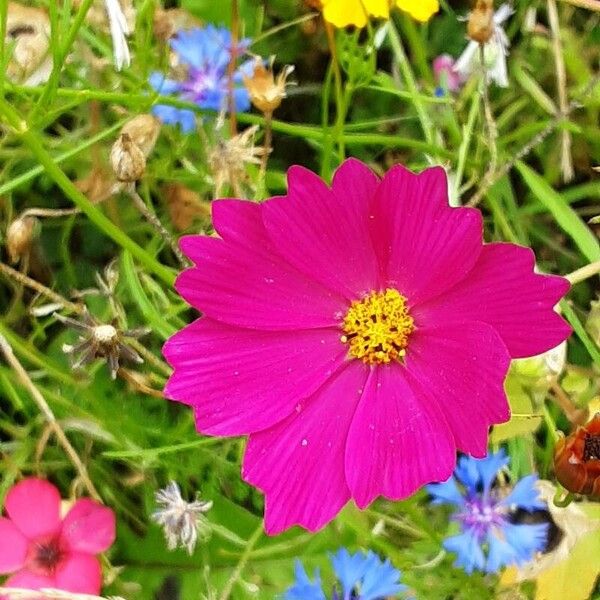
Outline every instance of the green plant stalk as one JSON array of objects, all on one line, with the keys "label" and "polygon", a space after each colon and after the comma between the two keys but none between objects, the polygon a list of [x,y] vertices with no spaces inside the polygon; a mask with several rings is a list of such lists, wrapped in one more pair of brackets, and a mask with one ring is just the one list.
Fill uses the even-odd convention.
[{"label": "green plant stalk", "polygon": [[415,78],[409,63],[397,30],[392,20],[389,20],[389,31],[392,48],[406,85],[412,97],[412,101],[415,108],[421,124],[425,138],[428,144],[434,145],[433,125],[429,116],[422,102],[419,97],[420,96]]},{"label": "green plant stalk", "polygon": [[175,277],[171,269],[163,265],[143,249],[112,222],[81,192],[58,166],[43,146],[38,137],[19,116],[13,108],[4,100],[0,100],[0,114],[11,127],[16,135],[22,139],[32,153],[38,160],[46,172],[63,191],[68,198],[81,210],[86,214],[95,225],[121,247],[131,252],[147,269],[153,273],[169,286],[173,285]]},{"label": "green plant stalk", "polygon": [[458,198],[460,194],[465,168],[467,156],[474,130],[475,123],[478,116],[481,97],[481,87],[479,87],[477,92],[473,94],[472,102],[470,108],[466,125],[463,128],[463,139],[458,154],[458,160],[455,174],[454,189],[454,197]]},{"label": "green plant stalk", "polygon": [[600,366],[600,351],[595,343],[589,336],[580,320],[571,306],[566,300],[561,300],[560,307],[564,316],[573,328],[574,331],[584,345],[590,356],[597,365]]}]

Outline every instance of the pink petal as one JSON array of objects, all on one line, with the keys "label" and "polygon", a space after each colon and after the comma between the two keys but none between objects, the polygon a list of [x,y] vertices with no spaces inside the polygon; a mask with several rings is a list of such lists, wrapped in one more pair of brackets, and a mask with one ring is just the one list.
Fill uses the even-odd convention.
[{"label": "pink petal", "polygon": [[86,594],[99,594],[101,590],[102,580],[101,569],[99,561],[93,555],[82,553],[72,553],[68,557],[61,565],[56,572],[56,585],[59,589],[63,589],[70,592]]},{"label": "pink petal", "polygon": [[28,547],[28,540],[14,524],[11,520],[0,517],[0,573],[10,573],[19,569],[24,565]]},{"label": "pink petal", "polygon": [[396,288],[407,297],[411,306],[439,295],[460,281],[473,267],[481,250],[483,229],[481,213],[477,210],[468,208],[449,208],[447,197],[447,182],[444,170],[440,167],[430,168],[417,176],[400,165],[396,165],[388,172],[380,184],[373,203],[372,234],[381,261],[387,272],[387,285]]},{"label": "pink petal", "polygon": [[379,269],[368,229],[369,203],[376,188],[376,177],[357,160],[349,160],[342,165],[335,178],[335,189],[331,191],[318,176],[304,168],[295,166],[288,171],[288,196],[272,199],[263,204],[263,218],[268,233],[279,253],[302,272],[313,277],[326,286],[337,291],[351,301],[378,286]]},{"label": "pink petal", "polygon": [[[212,201],[211,205],[213,226],[220,237],[229,243],[235,243],[248,248],[262,245],[265,241],[261,204],[247,200],[229,199]],[[190,237],[185,239],[194,239]]]},{"label": "pink petal", "polygon": [[266,495],[266,530],[268,534],[276,534],[296,524],[300,525],[313,532],[321,528],[335,517],[348,500],[350,496],[344,473],[344,454],[348,429],[367,376],[367,367],[358,361],[354,361],[328,382],[313,396],[299,405],[297,412],[271,429],[250,436],[243,464],[243,476],[245,480],[261,489]]},{"label": "pink petal", "polygon": [[423,306],[418,307],[412,314],[421,323],[461,322],[475,320],[487,323],[495,328],[503,340],[512,358],[526,357],[539,354],[556,346],[570,335],[571,329],[552,308],[569,290],[569,281],[560,277],[534,274],[535,256],[530,249],[511,244],[495,243],[485,246],[472,272],[454,288],[446,294]]},{"label": "pink petal", "polygon": [[397,363],[387,365],[380,365],[372,370],[349,431],[345,457],[346,478],[354,500],[360,508],[364,508],[380,495],[395,500],[406,498],[426,483],[444,481],[451,475],[455,465],[456,451],[452,435],[443,417],[409,382],[404,367]]},{"label": "pink petal", "polygon": [[318,329],[275,332],[243,329],[202,318],[174,335],[164,347],[164,354],[175,370],[165,389],[167,397],[195,406],[196,424],[201,432],[213,435],[240,435],[268,428],[287,417],[299,402],[312,394],[340,367],[348,349],[340,342],[340,329]]},{"label": "pink petal", "polygon": [[260,205],[253,205],[257,208],[250,211],[254,216],[254,221],[250,221],[244,232],[254,243],[250,249],[240,244],[203,236],[189,236],[182,239],[180,244],[185,253],[197,263],[197,267],[186,270],[178,277],[175,287],[187,301],[208,316],[217,320],[244,327],[272,330],[325,327],[337,324],[348,303],[343,298],[324,288],[314,280],[300,273],[279,256],[266,236],[260,217]]},{"label": "pink petal", "polygon": [[[56,585],[55,579],[51,577],[36,574],[25,569],[19,571],[6,580],[3,585],[6,587],[22,588],[24,589],[37,590],[45,588],[54,588]],[[39,596],[34,596],[35,600],[39,600]]]},{"label": "pink petal", "polygon": [[5,502],[5,508],[9,516],[22,533],[29,539],[56,532],[60,525],[60,495],[56,487],[44,479],[28,478],[19,482],[9,490]]},{"label": "pink petal", "polygon": [[115,516],[112,510],[88,498],[78,499],[69,511],[64,520],[61,532],[61,540],[66,543],[67,547],[73,551],[95,554],[103,552],[111,546],[115,539]]},{"label": "pink petal", "polygon": [[510,362],[510,357],[502,340],[493,328],[483,323],[470,322],[458,325],[446,323],[438,326],[419,329],[412,335],[407,349],[406,366],[411,375],[420,383],[430,405],[446,419],[458,449],[477,457],[484,457],[487,452],[489,426],[509,420],[510,412],[503,385]]}]

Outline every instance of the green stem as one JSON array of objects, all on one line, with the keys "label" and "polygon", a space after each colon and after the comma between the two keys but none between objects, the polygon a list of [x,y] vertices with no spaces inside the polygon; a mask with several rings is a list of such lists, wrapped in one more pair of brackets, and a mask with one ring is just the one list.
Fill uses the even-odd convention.
[{"label": "green stem", "polygon": [[163,265],[130,238],[101,212],[73,183],[59,167],[43,146],[38,136],[28,126],[27,122],[21,119],[15,110],[4,100],[0,100],[0,114],[12,128],[15,134],[22,139],[32,153],[43,167],[46,172],[62,190],[69,199],[95,224],[109,237],[123,248],[129,250],[146,268],[157,276],[169,286],[173,285],[175,277],[171,269]]},{"label": "green stem", "polygon": [[574,330],[576,334],[584,345],[590,356],[597,365],[600,366],[600,351],[594,341],[590,338],[578,317],[568,301],[562,300],[560,304],[561,311]]}]

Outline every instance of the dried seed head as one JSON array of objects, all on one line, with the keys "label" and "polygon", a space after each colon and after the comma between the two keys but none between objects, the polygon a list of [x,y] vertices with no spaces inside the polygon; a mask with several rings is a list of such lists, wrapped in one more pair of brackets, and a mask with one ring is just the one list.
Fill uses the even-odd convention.
[{"label": "dried seed head", "polygon": [[129,134],[123,132],[114,144],[111,150],[110,157],[111,165],[117,179],[122,182],[131,183],[138,181],[144,174],[146,163],[146,159],[142,150],[132,140]]},{"label": "dried seed head", "polygon": [[118,337],[118,333],[117,329],[113,326],[109,324],[105,324],[103,325],[99,325],[93,328],[92,333],[95,340],[100,344],[105,344],[107,345],[115,343]]},{"label": "dried seed head", "polygon": [[178,547],[186,548],[191,556],[199,538],[207,538],[210,533],[210,526],[204,514],[213,506],[211,501],[204,502],[198,499],[189,503],[183,499],[178,484],[172,480],[167,487],[158,491],[155,495],[156,501],[160,508],[152,514],[152,520],[162,526],[169,550],[173,550]]},{"label": "dried seed head", "polygon": [[487,43],[492,37],[494,33],[494,11],[493,0],[477,0],[475,7],[470,14],[468,22],[467,32],[470,39],[481,44]]},{"label": "dried seed head", "polygon": [[6,235],[6,245],[11,263],[17,263],[22,257],[30,252],[33,243],[39,234],[40,226],[37,218],[30,216],[16,218],[9,226]]},{"label": "dried seed head", "polygon": [[161,124],[160,120],[150,114],[142,114],[135,117],[123,126],[120,134],[127,134],[130,138],[142,151],[145,157],[149,156],[154,148],[160,132]]},{"label": "dried seed head", "polygon": [[42,9],[24,6],[15,2],[9,2],[7,13],[5,45],[12,48],[11,58],[7,66],[7,76],[12,82],[30,86],[35,86],[46,82],[52,70],[53,63],[49,50],[50,24],[47,12]]},{"label": "dried seed head", "polygon": [[287,79],[294,69],[294,66],[286,65],[276,78],[271,65],[267,68],[265,67],[262,59],[257,58],[254,67],[253,75],[250,77],[244,77],[244,84],[255,107],[265,114],[270,114],[280,106],[282,101],[286,96],[286,89]]},{"label": "dried seed head", "polygon": [[164,187],[163,191],[170,217],[174,227],[178,231],[184,231],[190,228],[196,219],[201,219],[209,222],[211,212],[209,204],[201,199],[198,193],[179,183],[173,183]]}]

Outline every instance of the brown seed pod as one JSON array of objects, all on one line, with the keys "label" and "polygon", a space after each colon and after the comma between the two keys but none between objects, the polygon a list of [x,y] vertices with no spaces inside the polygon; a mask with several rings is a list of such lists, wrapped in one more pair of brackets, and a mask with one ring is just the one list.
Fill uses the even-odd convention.
[{"label": "brown seed pod", "polygon": [[6,245],[11,263],[15,264],[25,255],[31,251],[33,242],[39,233],[39,220],[32,216],[18,217],[9,225],[6,235]]},{"label": "brown seed pod", "polygon": [[493,0],[477,0],[474,8],[469,17],[467,29],[468,38],[481,44],[485,44],[492,38],[494,31],[494,11]]},{"label": "brown seed pod", "polygon": [[123,132],[113,145],[110,155],[110,160],[113,171],[119,182],[132,183],[137,181],[142,177],[145,170],[146,163],[146,159],[143,152],[132,140],[129,134]]},{"label": "brown seed pod", "polygon": [[574,432],[562,439],[556,444],[554,456],[554,466],[557,479],[568,491],[589,496],[600,499],[600,413],[597,413],[588,423],[582,426],[578,426]]}]

